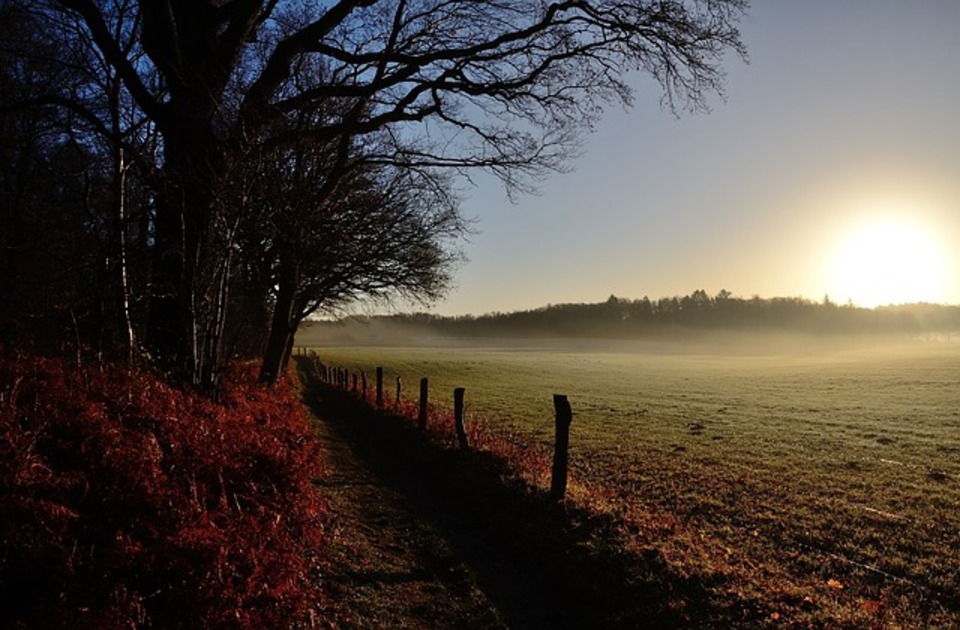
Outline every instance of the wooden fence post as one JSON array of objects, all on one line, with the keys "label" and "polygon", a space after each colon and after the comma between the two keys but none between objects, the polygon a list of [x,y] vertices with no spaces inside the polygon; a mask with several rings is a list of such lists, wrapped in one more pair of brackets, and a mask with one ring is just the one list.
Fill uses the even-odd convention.
[{"label": "wooden fence post", "polygon": [[465,388],[460,387],[454,390],[454,412],[455,426],[460,450],[464,451],[468,450],[469,446],[464,424],[464,400]]},{"label": "wooden fence post", "polygon": [[378,409],[383,407],[383,367],[376,367],[376,402]]},{"label": "wooden fence post", "polygon": [[554,397],[556,438],[551,481],[550,497],[552,501],[559,503],[564,500],[567,482],[568,464],[569,430],[572,420],[572,410],[566,395],[555,394]]},{"label": "wooden fence post", "polygon": [[356,372],[352,372],[352,385],[351,392],[355,394],[358,390],[358,376]]},{"label": "wooden fence post", "polygon": [[428,377],[423,377],[420,381],[419,406],[418,422],[420,430],[425,430],[427,426],[427,415],[428,393]]},{"label": "wooden fence post", "polygon": [[366,372],[361,370],[362,394],[363,399],[366,403],[367,399],[367,391],[368,389]]},{"label": "wooden fence post", "polygon": [[395,409],[399,410],[401,395],[402,388],[402,384],[401,377],[397,376],[396,379],[396,388]]}]

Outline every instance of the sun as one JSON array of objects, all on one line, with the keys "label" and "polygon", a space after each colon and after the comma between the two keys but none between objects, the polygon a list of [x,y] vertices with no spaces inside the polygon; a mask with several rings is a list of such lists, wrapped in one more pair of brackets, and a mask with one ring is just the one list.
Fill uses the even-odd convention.
[{"label": "sun", "polygon": [[921,225],[900,218],[886,218],[866,222],[847,233],[839,242],[831,267],[829,296],[838,301],[850,301],[857,305],[870,308],[883,305],[923,302],[943,302],[948,295],[947,258],[934,235]]}]

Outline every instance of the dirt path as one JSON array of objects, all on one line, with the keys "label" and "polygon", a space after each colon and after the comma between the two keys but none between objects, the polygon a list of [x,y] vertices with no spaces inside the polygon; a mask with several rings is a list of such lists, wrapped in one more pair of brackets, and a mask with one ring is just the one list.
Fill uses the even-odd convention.
[{"label": "dirt path", "polygon": [[616,546],[592,544],[608,537],[612,523],[586,513],[560,509],[515,480],[502,463],[488,454],[446,449],[430,442],[403,420],[376,412],[349,395],[305,377],[305,400],[314,414],[329,471],[320,488],[331,499],[336,517],[328,586],[336,605],[331,621],[339,628],[512,628],[517,629],[678,627],[678,619],[664,609],[663,562],[655,556],[641,562],[621,555]]},{"label": "dirt path", "polygon": [[592,627],[580,624],[575,607],[583,597],[571,598],[551,580],[556,562],[540,561],[557,555],[553,538],[544,535],[561,515],[531,513],[529,500],[504,485],[497,469],[476,454],[470,456],[438,450],[413,433],[341,395],[315,383],[306,400],[317,418],[316,430],[322,441],[328,473],[320,487],[333,503],[337,526],[331,551],[330,589],[336,602],[333,621],[336,626],[350,628],[507,628],[522,629]]},{"label": "dirt path", "polygon": [[341,627],[364,628],[500,628],[506,626],[496,608],[479,587],[471,570],[457,555],[441,531],[424,520],[402,493],[389,487],[369,468],[355,451],[355,447],[334,420],[317,418],[316,429],[323,443],[323,456],[329,473],[321,484],[324,493],[333,503],[336,527],[332,547],[332,590],[337,602],[334,622]]}]

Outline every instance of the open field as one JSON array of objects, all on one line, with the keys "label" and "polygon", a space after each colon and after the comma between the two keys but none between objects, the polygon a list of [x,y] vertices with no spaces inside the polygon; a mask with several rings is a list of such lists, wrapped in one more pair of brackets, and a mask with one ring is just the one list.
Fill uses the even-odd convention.
[{"label": "open field", "polygon": [[[915,627],[960,625],[960,370],[960,348],[955,344],[924,344],[879,348],[814,349],[804,345],[750,352],[742,346],[668,345],[633,343],[540,340],[523,344],[415,347],[328,346],[317,349],[324,362],[372,373],[378,364],[385,368],[388,398],[398,374],[412,397],[420,376],[431,377],[431,403],[448,405],[453,387],[467,387],[467,420],[518,433],[549,447],[552,436],[552,393],[568,394],[575,413],[571,434],[572,499],[615,514],[623,525],[616,542],[639,554],[656,554],[677,571],[702,584],[716,598],[752,608],[755,621],[780,624]],[[307,335],[297,345],[312,345]]]}]

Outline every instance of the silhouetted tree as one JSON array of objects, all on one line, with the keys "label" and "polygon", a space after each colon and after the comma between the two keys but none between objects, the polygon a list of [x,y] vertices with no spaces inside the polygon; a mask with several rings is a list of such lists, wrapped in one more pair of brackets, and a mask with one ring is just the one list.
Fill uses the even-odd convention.
[{"label": "silhouetted tree", "polygon": [[337,186],[328,186],[333,156],[316,143],[305,143],[250,165],[257,178],[248,193],[256,209],[241,248],[242,258],[260,260],[267,265],[262,292],[273,308],[260,374],[261,381],[274,384],[287,365],[297,328],[306,317],[319,310],[337,309],[353,301],[395,295],[428,300],[437,298],[449,283],[449,271],[458,258],[453,242],[467,230],[446,179],[429,170],[401,169],[388,165],[368,163],[359,148],[354,150],[344,175],[337,178]]},{"label": "silhouetted tree", "polygon": [[[150,236],[153,254],[147,344],[154,357],[205,388],[215,384],[241,216],[230,189],[244,160],[258,152],[310,141],[336,148],[326,179],[332,191],[349,172],[349,153],[375,135],[381,136],[365,155],[369,162],[408,168],[486,169],[499,177],[511,192],[528,188],[549,171],[561,168],[582,131],[591,127],[606,103],[631,101],[622,73],[637,68],[659,80],[669,107],[702,108],[706,94],[720,89],[720,61],[727,50],[742,51],[736,24],[746,0],[523,2],[456,0],[341,0],[334,2],[267,0],[45,0],[20,3],[38,19],[39,32],[55,38],[67,32],[90,53],[70,60],[95,63],[76,72],[122,80],[120,100],[129,110],[128,120],[142,120],[160,136],[159,153],[126,156],[161,168],[152,185]],[[54,94],[48,101],[70,111],[102,136],[120,139],[91,97],[110,99],[109,93]],[[321,110],[313,128],[292,130],[278,121]]]},{"label": "silhouetted tree", "polygon": [[0,6],[0,344],[34,336],[29,329],[35,329],[39,318],[34,309],[37,303],[37,283],[43,264],[53,257],[44,255],[40,236],[51,221],[50,192],[58,185],[51,166],[63,141],[52,118],[50,109],[28,109],[20,104],[59,89],[63,81],[69,78],[58,73],[54,58],[57,47],[39,38],[32,15],[22,7],[5,3]]},{"label": "silhouetted tree", "polygon": [[[3,129],[0,153],[0,335],[23,346],[35,341],[48,350],[53,340],[62,345],[64,335],[97,351],[130,357],[134,349],[134,311],[143,306],[137,299],[147,285],[143,257],[149,235],[148,199],[141,170],[133,165],[146,151],[144,139],[151,136],[135,113],[118,77],[86,41],[75,20],[46,11],[42,3],[4,2],[0,8],[0,82],[0,125]],[[129,49],[134,36],[118,32],[118,41]],[[114,15],[110,23],[119,26],[125,21],[122,15]]]}]

